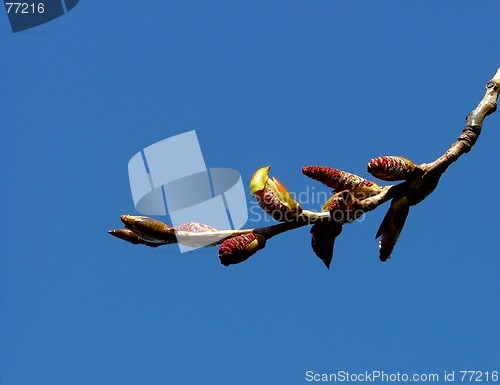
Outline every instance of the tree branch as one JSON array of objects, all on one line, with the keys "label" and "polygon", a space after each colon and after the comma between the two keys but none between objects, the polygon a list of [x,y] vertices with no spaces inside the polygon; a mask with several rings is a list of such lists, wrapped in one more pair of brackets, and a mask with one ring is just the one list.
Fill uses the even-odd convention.
[{"label": "tree branch", "polygon": [[469,152],[478,140],[485,117],[496,111],[500,85],[500,67],[495,75],[486,85],[485,95],[474,110],[467,116],[465,127],[455,143],[441,156],[432,162],[415,165],[406,158],[386,156],[373,159],[368,165],[368,171],[381,180],[405,180],[397,185],[381,186],[350,173],[322,166],[310,166],[302,169],[306,175],[315,179],[334,189],[333,195],[326,203],[322,212],[316,212],[302,209],[298,202],[294,201],[284,186],[277,179],[268,177],[270,167],[265,167],[255,172],[250,185],[251,191],[263,209],[280,223],[265,227],[236,230],[215,230],[206,225],[182,227],[175,229],[153,218],[125,215],[121,217],[126,229],[110,230],[110,234],[134,244],[142,244],[153,247],[174,243],[179,243],[189,246],[212,246],[221,244],[219,255],[223,264],[227,265],[241,262],[265,246],[266,241],[279,234],[308,225],[313,225],[311,232],[313,236],[312,245],[315,252],[328,267],[333,256],[333,242],[340,233],[343,225],[352,222],[362,214],[372,211],[391,199],[392,203],[376,235],[382,237],[380,243],[380,259],[384,261],[389,257],[405,222],[409,207],[418,204],[434,191],[440,178],[451,164],[464,154]]}]

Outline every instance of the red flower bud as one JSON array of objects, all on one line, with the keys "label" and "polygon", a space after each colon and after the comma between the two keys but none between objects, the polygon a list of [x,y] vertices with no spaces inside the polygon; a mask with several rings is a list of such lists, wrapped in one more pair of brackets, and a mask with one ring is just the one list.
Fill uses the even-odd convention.
[{"label": "red flower bud", "polygon": [[322,166],[308,166],[301,169],[303,174],[322,183],[338,192],[345,190],[350,191],[356,198],[363,199],[376,195],[381,191],[380,187],[375,183],[351,173],[333,168]]},{"label": "red flower bud", "polygon": [[228,266],[232,264],[237,264],[246,260],[259,250],[265,247],[266,240],[263,236],[250,233],[248,234],[242,235],[227,239],[220,245],[219,252],[219,259],[224,266]]},{"label": "red flower bud", "polygon": [[406,180],[415,175],[415,171],[420,169],[410,160],[399,156],[381,156],[373,159],[368,163],[367,168],[368,172],[377,178],[388,181]]}]

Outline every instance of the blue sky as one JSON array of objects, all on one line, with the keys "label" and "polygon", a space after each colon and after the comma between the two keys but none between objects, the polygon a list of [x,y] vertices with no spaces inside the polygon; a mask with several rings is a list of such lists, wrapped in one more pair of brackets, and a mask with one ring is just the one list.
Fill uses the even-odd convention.
[{"label": "blue sky", "polygon": [[434,194],[412,210],[391,260],[381,264],[374,237],[387,205],[373,212],[362,222],[347,226],[337,240],[332,268],[328,271],[312,251],[307,227],[270,240],[266,248],[241,265],[222,267],[215,248],[180,254],[176,246],[153,249],[131,245],[107,235],[107,230],[121,226],[118,215],[135,212],[128,181],[127,163],[135,153],[155,142],[186,131],[196,130],[208,166],[238,169],[246,186],[254,170],[266,165],[292,191],[329,191],[301,174],[301,166],[323,164],[367,176],[365,163],[379,155],[403,155],[419,163],[434,160],[459,136],[465,117],[483,97],[484,86],[500,65],[495,16],[500,14],[499,1],[465,2],[344,2],[330,1],[157,2],[80,2],[70,13],[51,22],[13,35],[5,12],[0,18],[0,48],[2,55],[0,106],[2,201],[0,280],[0,385],[91,384],[305,384],[308,369],[318,373],[377,370],[393,373],[440,373],[464,370],[500,370],[500,261],[498,257],[498,151],[500,120],[498,113],[487,118],[477,145],[446,172]]}]

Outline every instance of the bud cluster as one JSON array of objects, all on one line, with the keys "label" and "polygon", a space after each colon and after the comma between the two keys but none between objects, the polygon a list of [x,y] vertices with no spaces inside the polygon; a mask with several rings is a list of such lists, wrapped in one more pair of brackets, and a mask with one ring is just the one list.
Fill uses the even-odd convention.
[{"label": "bud cluster", "polygon": [[[262,209],[278,222],[283,222],[267,232],[267,228],[231,232],[218,230],[208,225],[195,222],[189,222],[175,228],[155,219],[143,216],[124,215],[120,217],[126,228],[108,231],[112,235],[133,244],[143,244],[153,247],[173,243],[178,243],[192,247],[213,246],[219,244],[219,259],[224,266],[241,263],[245,261],[266,245],[267,239],[281,232],[296,228],[311,222],[311,246],[314,252],[329,269],[332,259],[335,240],[342,230],[343,225],[357,220],[366,212],[387,199],[387,187],[382,187],[371,181],[354,174],[337,169],[323,166],[307,166],[302,169],[303,174],[333,189],[333,194],[322,207],[323,214],[305,211],[278,179],[269,176],[270,166],[259,168],[253,175],[250,184],[250,190]],[[379,257],[383,262],[389,258],[403,228],[410,206],[419,202],[436,187],[439,177],[426,182],[414,191],[408,191],[404,197],[393,198],[392,203],[376,235],[380,239],[379,248]],[[423,169],[407,159],[399,156],[381,156],[370,161],[367,167],[368,171],[377,178],[388,181],[412,179],[413,184],[422,173]]]},{"label": "bud cluster", "polygon": [[176,228],[168,225],[161,221],[145,216],[121,215],[120,219],[125,224],[125,229],[116,229],[108,231],[109,234],[133,244],[144,244],[152,247],[179,242],[196,246],[200,245],[205,246],[208,242],[204,239],[195,239],[189,234],[202,233],[217,233],[218,230],[205,224],[194,222],[190,222],[183,224]]}]

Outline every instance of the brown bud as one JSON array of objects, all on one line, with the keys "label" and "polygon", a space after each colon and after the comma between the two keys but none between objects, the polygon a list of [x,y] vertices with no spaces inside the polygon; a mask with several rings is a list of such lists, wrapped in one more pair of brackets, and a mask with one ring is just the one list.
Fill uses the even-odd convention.
[{"label": "brown bud", "polygon": [[406,180],[414,176],[418,168],[411,160],[398,156],[381,156],[373,159],[368,163],[367,168],[368,172],[377,178],[388,181]]},{"label": "brown bud", "polygon": [[365,211],[365,205],[350,192],[346,190],[335,194],[326,202],[323,208],[323,211],[328,210],[333,221],[343,224],[352,222],[362,216]]},{"label": "brown bud", "polygon": [[108,233],[116,237],[124,240],[133,244],[141,244],[152,247],[158,247],[158,246],[175,242],[175,237],[173,241],[149,241],[141,238],[136,235],[133,231],[126,229],[116,229],[108,231]]},{"label": "brown bud", "polygon": [[108,233],[118,238],[126,241],[133,244],[138,244],[140,243],[139,238],[135,233],[130,230],[126,229],[116,229],[108,231]]},{"label": "brown bud", "polygon": [[259,250],[265,247],[266,240],[263,236],[256,234],[250,233],[248,234],[242,235],[227,239],[219,246],[219,259],[224,266],[228,266],[232,264],[237,264],[246,260]]},{"label": "brown bud", "polygon": [[379,186],[373,182],[365,179],[354,174],[333,168],[322,166],[309,166],[302,168],[303,174],[322,183],[338,192],[345,190],[350,191],[357,199],[363,199],[378,194],[381,190]]},{"label": "brown bud", "polygon": [[119,219],[124,223],[125,227],[135,233],[138,237],[147,241],[155,242],[162,241],[169,242],[174,242],[176,241],[174,228],[173,228],[158,220],[148,217],[142,216],[122,215]]},{"label": "brown bud", "polygon": [[434,191],[438,184],[442,174],[435,174],[429,176],[422,181],[422,180],[417,179],[413,181],[410,191],[407,192],[407,197],[411,206],[418,204],[422,201]]}]

